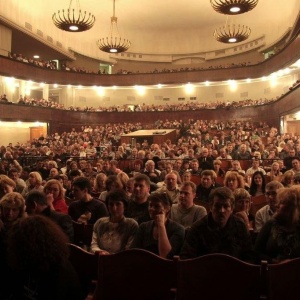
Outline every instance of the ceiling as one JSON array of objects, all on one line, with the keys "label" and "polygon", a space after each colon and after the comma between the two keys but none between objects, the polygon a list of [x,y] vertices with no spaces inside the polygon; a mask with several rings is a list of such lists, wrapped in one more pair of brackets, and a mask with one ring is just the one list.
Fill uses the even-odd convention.
[{"label": "ceiling", "polygon": [[[225,25],[225,21],[246,25],[251,28],[251,35],[249,39],[254,39],[265,35],[265,47],[274,44],[282,38],[289,28],[292,28],[298,16],[300,9],[300,0],[259,0],[258,6],[249,12],[241,15],[230,17],[227,21],[227,16],[214,12],[209,0],[191,0],[187,1],[177,0],[116,0],[116,15],[118,19],[119,30],[122,37],[131,39],[132,45],[128,52],[158,55],[197,53],[222,49],[229,46],[215,41],[212,35],[215,28]],[[113,0],[80,0],[81,9],[95,14],[96,20],[94,27],[88,31],[80,33],[70,33],[59,30],[54,25],[51,18],[53,13],[69,7],[70,0],[58,0],[44,1],[28,0],[24,1],[16,0],[0,1],[0,21],[13,29],[12,34],[12,53],[20,53],[31,58],[35,54],[39,54],[42,59],[62,59],[68,57],[68,49],[71,48],[80,53],[97,59],[109,61],[109,55],[100,51],[96,45],[96,40],[101,37],[107,36],[113,9]],[[53,46],[47,42],[47,35],[53,38]],[[32,25],[32,30],[25,29],[25,23]],[[42,38],[36,35],[38,30],[44,33]],[[58,42],[63,48],[56,47]],[[34,38],[39,37],[39,41]],[[30,33],[29,37],[26,33]]]}]

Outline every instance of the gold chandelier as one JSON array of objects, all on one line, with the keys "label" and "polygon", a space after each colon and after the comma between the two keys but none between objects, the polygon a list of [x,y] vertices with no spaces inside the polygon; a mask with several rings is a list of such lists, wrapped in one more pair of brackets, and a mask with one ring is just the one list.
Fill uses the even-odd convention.
[{"label": "gold chandelier", "polygon": [[259,0],[210,0],[211,4],[215,11],[219,13],[230,15],[233,15],[245,13],[251,10],[257,5],[258,1]]},{"label": "gold chandelier", "polygon": [[88,13],[85,11],[83,12],[80,8],[79,0],[76,0],[76,7],[72,8],[72,0],[70,0],[70,4],[68,9],[66,9],[58,10],[58,12],[53,14],[52,19],[54,23],[59,29],[70,32],[80,32],[88,30],[94,25],[95,21],[95,16],[90,13]]},{"label": "gold chandelier", "polygon": [[236,43],[241,42],[245,40],[250,36],[251,30],[248,26],[237,24],[239,25],[233,24],[228,24],[228,20],[227,20],[225,25],[216,29],[213,35],[216,40],[223,43]]},{"label": "gold chandelier", "polygon": [[100,50],[104,52],[111,53],[119,53],[127,51],[131,45],[131,43],[128,39],[122,38],[120,37],[117,24],[117,17],[115,17],[115,0],[113,0],[113,15],[111,18],[110,32],[108,37],[100,38],[97,42],[97,44]]}]

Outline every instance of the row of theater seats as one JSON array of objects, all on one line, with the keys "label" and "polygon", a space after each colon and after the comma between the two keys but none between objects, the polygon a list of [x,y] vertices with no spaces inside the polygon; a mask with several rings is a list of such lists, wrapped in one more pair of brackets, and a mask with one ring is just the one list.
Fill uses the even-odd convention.
[{"label": "row of theater seats", "polygon": [[112,255],[102,255],[92,254],[73,244],[69,244],[71,254],[70,259],[78,274],[86,293],[86,299],[103,300],[190,300],[194,299],[213,300],[221,299],[240,300],[256,300],[261,299],[280,300],[287,299],[291,300],[299,298],[298,291],[298,280],[300,273],[300,258],[279,264],[271,265],[264,261],[259,265],[249,264],[224,254],[212,254],[190,260],[180,260],[178,256],[171,260],[164,259],[148,251],[137,249],[128,250]]}]

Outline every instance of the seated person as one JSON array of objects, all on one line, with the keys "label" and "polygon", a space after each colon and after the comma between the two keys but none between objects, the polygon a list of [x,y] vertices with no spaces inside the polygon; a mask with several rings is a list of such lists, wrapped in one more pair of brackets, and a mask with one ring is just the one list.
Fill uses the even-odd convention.
[{"label": "seated person", "polygon": [[148,199],[150,191],[150,179],[147,175],[143,174],[141,174],[134,177],[134,185],[132,195],[130,200],[128,206],[126,214],[127,217],[135,219],[138,223],[139,224],[151,220],[149,215],[148,206],[149,204]]},{"label": "seated person", "polygon": [[74,239],[74,232],[72,220],[70,216],[66,214],[53,210],[49,204],[46,195],[42,192],[34,190],[27,195],[25,202],[26,206],[26,211],[28,215],[32,215],[39,214],[45,216],[49,218],[53,221],[58,224],[68,237],[71,243]]},{"label": "seated person", "polygon": [[12,271],[12,278],[13,283],[10,289],[10,296],[4,299],[67,299],[80,300],[84,299],[83,294],[76,271],[68,259],[69,255],[68,240],[62,231],[60,227],[47,217],[38,215],[20,219],[15,223],[11,229],[8,239],[8,264]]},{"label": "seated person", "polygon": [[181,185],[180,190],[179,204],[173,204],[171,208],[170,219],[180,224],[186,228],[189,228],[195,221],[199,220],[204,217],[207,213],[206,209],[202,206],[196,205],[194,204],[194,200],[196,196],[196,186],[193,182],[189,181],[190,182],[185,182]]},{"label": "seated person", "polygon": [[44,187],[44,193],[46,194],[48,203],[50,205],[51,209],[60,212],[67,214],[68,212],[68,207],[65,201],[64,196],[64,190],[62,185],[60,181],[55,179],[49,179],[51,180],[47,181]]},{"label": "seated person", "polygon": [[235,198],[235,205],[234,212],[235,216],[239,217],[244,221],[250,231],[254,229],[254,224],[255,216],[250,213],[251,201],[251,196],[248,191],[242,188],[236,188],[233,193]]},{"label": "seated person", "polygon": [[88,178],[80,176],[73,181],[72,185],[72,189],[75,201],[72,201],[69,206],[68,213],[74,221],[81,223],[90,224],[94,224],[99,218],[104,217],[108,215],[107,209],[105,204],[97,199],[92,197],[90,193],[91,193],[91,184]]},{"label": "seated person", "polygon": [[255,232],[259,232],[265,223],[271,219],[277,211],[279,203],[279,201],[277,195],[277,190],[284,187],[279,181],[270,181],[270,182],[266,184],[266,189],[265,196],[267,201],[267,205],[264,206],[257,211],[255,217]]},{"label": "seated person", "polygon": [[179,254],[185,235],[185,230],[183,226],[173,221],[168,218],[171,206],[170,202],[164,193],[152,193],[149,197],[149,213],[152,220],[141,224],[132,244],[130,248],[138,248],[147,250],[156,254],[163,258],[171,258],[175,255]]},{"label": "seated person", "polygon": [[212,253],[223,253],[237,258],[243,260],[252,262],[254,259],[252,249],[251,238],[248,230],[244,222],[239,218],[233,215],[234,203],[234,196],[232,191],[226,187],[218,187],[211,192],[209,201],[211,209],[207,216],[194,223],[188,231],[181,251],[180,256],[183,259],[193,258]]},{"label": "seated person", "polygon": [[162,192],[166,193],[171,203],[178,203],[179,199],[180,192],[179,189],[177,182],[178,177],[177,172],[175,174],[175,171],[172,171],[166,175],[164,181],[164,185],[160,188],[159,188],[154,192],[157,192],[162,193]]},{"label": "seated person", "polygon": [[279,206],[277,212],[272,219],[267,222],[262,228],[258,234],[255,244],[255,250],[259,256],[259,259],[266,260],[270,263],[276,263],[300,257],[300,188],[296,186],[288,188],[281,188],[277,190],[277,195],[279,202]]},{"label": "seated person", "polygon": [[109,217],[105,217],[98,219],[94,225],[91,247],[91,252],[99,252],[99,254],[110,254],[119,252],[125,250],[129,248],[138,229],[138,223],[133,219],[124,217],[124,211],[126,210],[128,203],[128,198],[124,190],[119,189],[109,192],[106,198],[106,204],[108,208],[109,212]]},{"label": "seated person", "polygon": [[210,192],[217,186],[215,186],[216,174],[213,170],[205,170],[203,171],[202,171],[200,179],[201,180],[199,185],[197,187],[196,192],[196,196],[198,200],[208,203],[209,201],[209,196]]}]

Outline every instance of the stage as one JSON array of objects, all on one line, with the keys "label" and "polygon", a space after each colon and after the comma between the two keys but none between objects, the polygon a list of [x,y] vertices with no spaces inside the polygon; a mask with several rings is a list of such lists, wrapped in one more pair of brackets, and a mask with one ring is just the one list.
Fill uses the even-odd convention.
[{"label": "stage", "polygon": [[146,140],[147,140],[149,145],[153,144],[163,144],[166,140],[170,139],[173,144],[176,140],[177,135],[175,129],[151,129],[149,130],[140,130],[126,134],[121,136],[121,143],[127,143],[125,144],[135,145],[135,143],[143,143],[145,139]]}]

